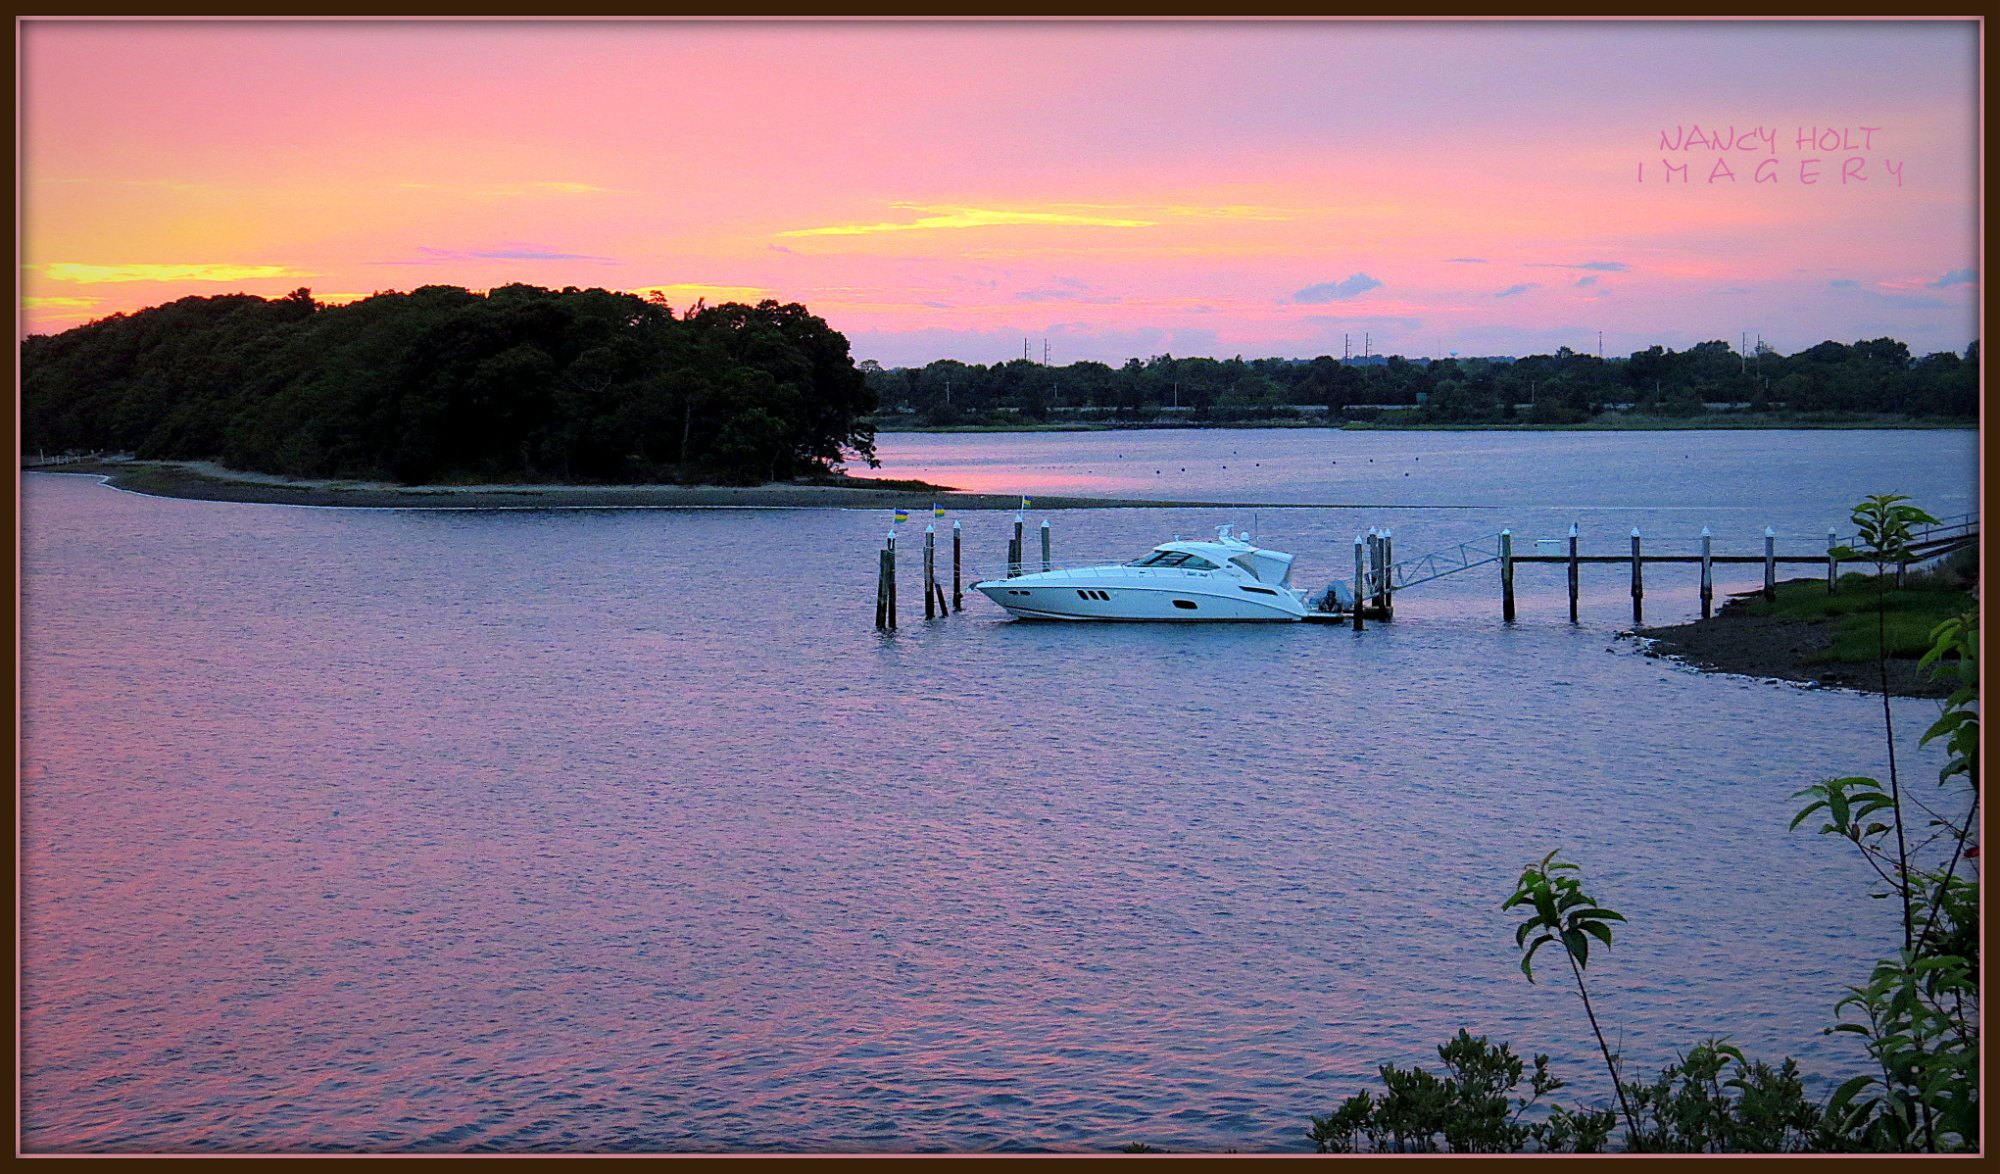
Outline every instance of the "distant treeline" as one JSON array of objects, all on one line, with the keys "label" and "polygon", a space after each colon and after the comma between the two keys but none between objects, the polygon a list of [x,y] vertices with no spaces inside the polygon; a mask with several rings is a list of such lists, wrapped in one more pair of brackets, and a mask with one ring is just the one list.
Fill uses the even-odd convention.
[{"label": "distant treeline", "polygon": [[1178,409],[1193,421],[1267,418],[1293,414],[1294,405],[1325,407],[1332,416],[1365,417],[1381,407],[1406,408],[1403,418],[1426,423],[1581,423],[1612,405],[1664,416],[1694,416],[1713,404],[1741,405],[1743,410],[1800,414],[1887,414],[1917,418],[1972,420],[1978,405],[1978,343],[1963,356],[1943,351],[1914,361],[1905,343],[1881,338],[1845,345],[1830,340],[1788,357],[1762,346],[1745,356],[1718,340],[1678,352],[1658,346],[1623,357],[1604,359],[1568,350],[1516,359],[1409,360],[1397,355],[1360,364],[1323,356],[1307,361],[1280,359],[1134,358],[1117,368],[1093,361],[1053,367],[1018,359],[988,367],[940,359],[921,368],[884,369],[867,361],[860,366],[887,413],[939,425],[1075,418],[1079,414],[1147,419]]},{"label": "distant treeline", "polygon": [[115,449],[153,458],[220,459],[231,467],[296,476],[384,478],[415,484],[444,480],[617,482],[663,480],[754,482],[831,471],[850,455],[874,463],[873,428],[862,419],[877,405],[842,336],[799,304],[697,306],[678,317],[662,302],[599,289],[557,291],[518,283],[480,295],[455,286],[429,286],[337,306],[318,305],[304,288],[275,301],[248,295],[189,298],[22,342],[23,450]]}]

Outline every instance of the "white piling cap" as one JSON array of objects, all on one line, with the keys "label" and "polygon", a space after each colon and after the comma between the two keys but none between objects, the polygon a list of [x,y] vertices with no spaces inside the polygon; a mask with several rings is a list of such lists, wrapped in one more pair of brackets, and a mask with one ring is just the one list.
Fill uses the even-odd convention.
[{"label": "white piling cap", "polygon": [[953,529],[958,531],[961,527],[961,522],[956,520],[953,523]]},{"label": "white piling cap", "polygon": [[1383,537],[1388,538],[1392,537],[1392,532],[1390,528],[1384,527],[1382,534]]},{"label": "white piling cap", "polygon": [[1041,524],[1041,527],[1045,529],[1049,528],[1050,522],[1046,519],[1044,519]]},{"label": "white piling cap", "polygon": [[928,535],[934,533],[934,525],[930,524],[927,524],[924,532]]},{"label": "white piling cap", "polygon": [[1569,536],[1573,538],[1577,536],[1578,532],[1578,527],[1576,523],[1572,523],[1569,529]]},{"label": "white piling cap", "polygon": [[1776,536],[1773,528],[1767,525],[1765,532],[1767,538]]},{"label": "white piling cap", "polygon": [[1711,537],[1711,531],[1709,527],[1704,526],[1701,532],[1701,537],[1706,538]]},{"label": "white piling cap", "polygon": [[1363,535],[1357,534],[1355,537],[1354,541],[1357,546],[1363,545],[1365,540]]},{"label": "white piling cap", "polygon": [[1636,537],[1640,537],[1640,532],[1639,527],[1632,527],[1631,536]]},{"label": "white piling cap", "polygon": [[1511,536],[1511,528],[1503,528],[1500,535],[1507,536]]}]

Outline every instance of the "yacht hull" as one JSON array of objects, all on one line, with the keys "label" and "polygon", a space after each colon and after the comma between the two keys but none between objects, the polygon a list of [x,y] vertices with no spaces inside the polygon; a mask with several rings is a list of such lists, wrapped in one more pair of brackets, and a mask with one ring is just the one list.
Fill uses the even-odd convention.
[{"label": "yacht hull", "polygon": [[1190,584],[1163,585],[1111,583],[1095,586],[1075,582],[1035,583],[1036,576],[976,583],[974,587],[1016,618],[1108,622],[1296,622],[1304,618],[1306,608],[1290,591],[1248,590],[1234,584],[1219,584],[1216,588]]}]

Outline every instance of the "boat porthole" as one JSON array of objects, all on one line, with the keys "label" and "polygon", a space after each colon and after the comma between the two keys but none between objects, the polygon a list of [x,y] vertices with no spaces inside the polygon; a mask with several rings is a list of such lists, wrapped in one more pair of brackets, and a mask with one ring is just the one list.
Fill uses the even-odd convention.
[{"label": "boat porthole", "polygon": [[1188,610],[1197,610],[1197,604],[1193,601],[1181,599],[1173,599],[1173,603],[1175,607]]}]

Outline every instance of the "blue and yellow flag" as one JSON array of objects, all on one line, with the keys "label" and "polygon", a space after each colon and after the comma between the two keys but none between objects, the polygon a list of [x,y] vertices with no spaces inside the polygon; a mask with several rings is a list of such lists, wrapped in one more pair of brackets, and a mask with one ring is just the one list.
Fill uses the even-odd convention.
[{"label": "blue and yellow flag", "polygon": [[896,524],[902,524],[907,522],[909,515],[907,509],[898,509],[894,511],[894,520]]},{"label": "blue and yellow flag", "polygon": [[1032,498],[1025,496],[1021,498],[1021,508],[1023,511],[1032,507]]},{"label": "blue and yellow flag", "polygon": [[943,507],[933,504],[932,510],[934,518],[940,518],[944,517],[946,512]]}]

